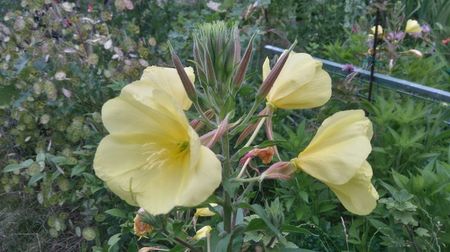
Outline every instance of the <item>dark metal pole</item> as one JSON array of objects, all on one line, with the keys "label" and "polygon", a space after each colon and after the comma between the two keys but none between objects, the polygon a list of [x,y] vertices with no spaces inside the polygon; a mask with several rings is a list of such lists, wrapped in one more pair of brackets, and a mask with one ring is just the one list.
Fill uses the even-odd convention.
[{"label": "dark metal pole", "polygon": [[380,22],[380,10],[378,6],[376,6],[377,10],[376,11],[375,28],[374,41],[373,40],[372,55],[370,73],[369,86],[368,99],[369,103],[372,99],[372,95],[374,78],[375,67],[376,59],[376,50],[378,39],[378,30]]}]

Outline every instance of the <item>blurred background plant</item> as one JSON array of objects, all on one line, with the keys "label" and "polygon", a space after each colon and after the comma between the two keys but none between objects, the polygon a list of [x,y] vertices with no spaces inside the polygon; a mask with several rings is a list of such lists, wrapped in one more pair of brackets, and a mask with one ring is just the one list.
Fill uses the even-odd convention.
[{"label": "blurred background plant", "polygon": [[[181,58],[187,59],[192,47],[191,30],[200,23],[217,20],[238,21],[242,40],[246,41],[257,31],[255,56],[250,71],[260,76],[260,63],[265,56],[262,45],[273,44],[283,47],[296,38],[300,41],[296,51],[305,51],[315,56],[363,67],[368,67],[368,38],[374,19],[370,1],[358,0],[337,1],[333,0],[295,1],[266,0],[254,1],[165,1],[123,0],[89,1],[24,0],[20,1],[0,0],[0,166],[2,170],[0,182],[0,251],[22,250],[27,251],[137,251],[139,247],[171,244],[164,238],[150,233],[150,239],[139,239],[133,233],[134,210],[106,190],[102,182],[93,175],[92,160],[97,143],[106,132],[101,123],[100,110],[103,103],[117,94],[124,85],[139,78],[144,68],[150,65],[170,65],[167,41],[171,42]],[[343,80],[336,76],[334,98],[325,106],[312,112],[280,113],[274,118],[275,138],[286,153],[294,155],[305,146],[315,129],[305,125],[317,125],[328,115],[338,110],[363,107],[368,111],[375,126],[374,150],[370,161],[373,165],[375,182],[382,198],[376,211],[368,217],[356,217],[345,212],[325,186],[302,174],[290,181],[265,183],[255,199],[266,208],[242,221],[247,224],[245,238],[253,249],[270,244],[274,226],[301,248],[323,251],[345,250],[364,251],[395,249],[422,251],[442,251],[450,246],[449,222],[450,192],[450,138],[448,105],[414,98],[386,90],[377,90],[375,101],[371,105],[353,94],[360,84],[356,81],[342,86]],[[449,75],[449,46],[443,42],[449,37],[450,1],[404,0],[387,4],[383,12],[382,24],[386,36],[379,48],[385,48],[378,58],[377,71],[448,90],[450,86]],[[407,19],[416,19],[430,28],[429,32],[418,38],[407,36],[396,45],[395,53],[416,49],[424,55],[418,59],[414,53],[400,54],[393,67],[389,69],[389,32],[403,32]],[[170,225],[181,235],[186,220],[178,220]],[[251,94],[259,83],[251,83],[240,90],[241,94]],[[201,222],[206,225],[215,221],[214,217]],[[309,120],[308,124],[299,121],[300,116]]]}]

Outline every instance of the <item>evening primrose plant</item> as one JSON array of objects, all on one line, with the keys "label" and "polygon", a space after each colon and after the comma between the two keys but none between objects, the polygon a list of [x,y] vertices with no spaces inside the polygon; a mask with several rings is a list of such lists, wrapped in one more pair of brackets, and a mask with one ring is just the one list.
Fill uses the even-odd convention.
[{"label": "evening primrose plant", "polygon": [[[252,204],[257,190],[254,185],[269,179],[289,180],[295,172],[304,172],[328,186],[348,211],[358,215],[369,215],[376,206],[378,194],[371,182],[372,170],[367,158],[371,151],[372,125],[363,110],[351,110],[338,112],[326,119],[319,128],[315,136],[305,149],[289,160],[282,160],[273,137],[272,117],[279,110],[307,109],[323,106],[331,97],[331,78],[322,68],[322,64],[307,54],[293,52],[295,43],[281,55],[271,68],[268,58],[262,66],[263,80],[249,106],[237,103],[240,89],[252,77],[246,74],[252,57],[253,35],[242,56],[238,28],[223,22],[200,25],[194,33],[193,61],[191,67],[185,67],[172,48],[171,55],[175,69],[152,66],[145,69],[141,79],[125,86],[117,97],[106,102],[102,109],[102,121],[109,133],[100,143],[96,152],[93,165],[96,175],[103,180],[109,189],[128,203],[141,208],[135,219],[135,233],[142,239],[151,236],[160,242],[150,246],[164,249],[178,246],[193,251],[237,251],[261,246],[243,238],[247,232],[258,230],[256,224],[271,230],[264,239],[270,242],[262,244],[268,248],[296,248],[280,230],[284,218],[282,211],[273,204],[268,209],[258,204]],[[259,131],[265,131],[265,140],[257,142]],[[253,165],[260,158],[265,168],[261,169]]]}]

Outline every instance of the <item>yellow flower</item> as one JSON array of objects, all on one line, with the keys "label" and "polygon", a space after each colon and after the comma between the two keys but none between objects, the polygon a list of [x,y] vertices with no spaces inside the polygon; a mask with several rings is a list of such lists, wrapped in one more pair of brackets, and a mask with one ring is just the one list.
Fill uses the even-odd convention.
[{"label": "yellow flower", "polygon": [[409,19],[407,22],[405,30],[405,32],[410,33],[417,33],[422,31],[420,24],[415,20]]},{"label": "yellow flower", "polygon": [[[198,216],[205,217],[214,216],[215,214],[216,213],[212,211],[207,207],[203,208],[197,208],[195,214],[193,215]],[[218,205],[214,203],[212,203],[208,204],[212,207],[216,207]]]},{"label": "yellow flower", "polygon": [[[378,35],[382,35],[383,33],[383,29],[381,25],[378,25],[378,32],[377,30],[378,34]],[[376,27],[374,25],[371,29],[371,33],[374,34],[375,34]]]},{"label": "yellow flower", "polygon": [[[179,76],[175,68],[170,68],[151,66],[145,69],[141,78],[141,80],[148,80],[145,85],[149,85],[151,87],[162,90],[174,97],[174,98],[180,105],[184,110],[188,110],[192,104],[192,102],[189,98],[187,94]],[[193,84],[195,80],[195,76],[194,71],[192,67],[186,67],[185,70],[188,76]]]},{"label": "yellow flower", "polygon": [[[327,72],[322,69],[322,63],[312,58],[309,54],[292,52],[289,56],[284,66],[268,94],[266,98],[269,104],[269,105],[284,109],[301,109],[317,107],[326,103],[331,98],[331,79]],[[270,71],[269,61],[267,57],[263,65],[263,78],[266,78]]]},{"label": "yellow flower", "polygon": [[371,151],[371,147],[370,140],[373,134],[371,121],[364,114],[363,110],[349,110],[336,113],[324,121],[309,145],[293,161],[298,168],[326,184],[337,196],[346,209],[355,214],[363,215],[367,215],[375,208],[378,195],[375,189],[371,183],[372,170],[366,159]]},{"label": "yellow flower", "polygon": [[192,238],[195,240],[199,240],[204,238],[208,236],[209,236],[210,233],[212,229],[211,226],[207,225],[208,226],[205,226],[196,232],[195,236]]},{"label": "yellow flower", "polygon": [[106,182],[111,190],[130,204],[140,206],[152,215],[168,213],[175,206],[192,207],[201,203],[211,195],[221,182],[221,164],[212,151],[201,145],[198,135],[192,128],[183,112],[170,95],[161,90],[150,88],[151,80],[140,80],[128,85],[123,88],[119,97],[107,101],[102,108],[102,118],[104,125],[110,134],[103,139],[98,146],[93,165],[97,176]]}]

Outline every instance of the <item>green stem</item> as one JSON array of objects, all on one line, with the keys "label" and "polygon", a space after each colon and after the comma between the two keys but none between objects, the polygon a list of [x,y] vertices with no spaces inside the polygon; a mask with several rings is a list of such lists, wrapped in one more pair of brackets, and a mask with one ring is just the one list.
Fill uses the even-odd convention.
[{"label": "green stem", "polygon": [[212,124],[208,118],[203,111],[198,103],[198,101],[194,101],[196,102],[193,102],[195,108],[200,115],[204,120],[205,124],[210,128],[212,129],[216,127],[213,125]]},{"label": "green stem", "polygon": [[252,143],[256,137],[259,131],[264,123],[266,119],[266,117],[263,117],[258,124],[255,130],[252,135],[248,141],[244,146],[245,147],[249,147]]},{"label": "green stem", "polygon": [[255,182],[261,180],[261,176],[256,176],[258,177],[246,178],[235,178],[231,179],[231,181],[238,182],[248,182],[246,183]]},{"label": "green stem", "polygon": [[[225,181],[231,177],[231,164],[229,148],[230,147],[229,142],[229,138],[228,133],[225,133],[222,139],[222,148],[223,154],[225,158],[223,170],[223,180]],[[227,233],[231,233],[232,227],[232,203],[231,198],[227,191],[224,189],[223,193],[224,203],[223,207],[224,213],[224,228]]]},{"label": "green stem", "polygon": [[171,237],[170,235],[167,231],[163,231],[162,234],[168,238],[173,240],[175,242],[189,249],[190,251],[195,252],[200,251],[197,249],[193,246],[187,242],[178,237]]},{"label": "green stem", "polygon": [[[252,106],[250,110],[241,122],[240,125],[246,125],[248,122],[252,117],[256,111],[258,107],[259,101],[260,100],[256,99]],[[232,131],[231,130],[231,135],[235,135],[237,133],[237,129],[240,127],[235,127],[237,128]]]}]

